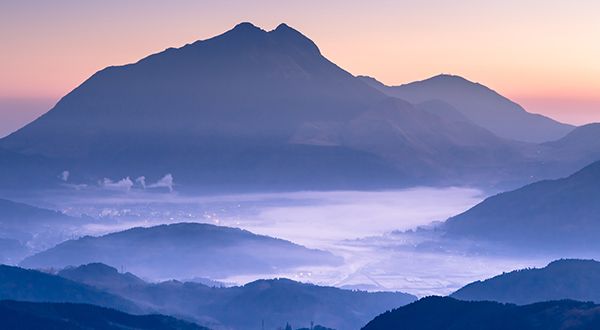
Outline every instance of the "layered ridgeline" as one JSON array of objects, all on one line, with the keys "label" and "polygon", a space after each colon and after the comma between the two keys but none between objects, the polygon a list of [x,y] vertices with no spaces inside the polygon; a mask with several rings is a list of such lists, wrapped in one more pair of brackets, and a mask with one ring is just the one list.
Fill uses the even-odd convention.
[{"label": "layered ridgeline", "polygon": [[194,324],[177,320],[171,317],[156,315],[131,315],[124,312],[137,314],[156,312],[152,309],[102,289],[54,275],[10,266],[0,265],[0,317],[3,329],[134,329],[205,329]]},{"label": "layered ridgeline", "polygon": [[579,302],[566,300],[545,302],[522,306],[492,302],[466,302],[447,297],[427,297],[416,302],[380,315],[363,327],[364,330],[384,330],[395,329],[418,330],[503,330],[508,329],[531,330],[573,330],[596,329],[600,327],[600,306],[589,302]]},{"label": "layered ridgeline", "polygon": [[388,95],[400,98],[413,103],[419,103],[431,100],[439,100],[445,102],[454,107],[475,124],[487,129],[502,138],[535,143],[539,143],[556,140],[563,137],[573,129],[572,125],[563,124],[541,115],[529,113],[519,105],[485,86],[454,75],[442,74],[431,78],[398,86],[387,86],[371,77],[359,76],[363,81]]},{"label": "layered ridgeline", "polygon": [[576,173],[563,179],[543,181],[528,185],[522,188],[490,197],[469,210],[446,221],[441,227],[447,232],[448,237],[468,239],[499,243],[525,251],[536,250],[545,254],[556,252],[596,252],[599,245],[600,225],[600,162],[595,162]]},{"label": "layered ridgeline", "polygon": [[21,203],[0,199],[0,262],[13,264],[18,262],[27,255],[49,248],[60,242],[72,237],[84,220],[68,216],[60,212],[36,207]]},{"label": "layered ridgeline", "polygon": [[129,273],[120,273],[114,268],[101,264],[91,264],[73,268],[68,268],[58,273],[60,276],[83,283],[125,298],[164,314],[185,316],[211,328],[256,329],[264,325],[265,329],[274,329],[289,323],[295,328],[302,327],[310,328],[311,322],[339,330],[356,329],[359,325],[364,324],[383,311],[401,306],[416,300],[414,296],[397,292],[387,292],[371,293],[305,284],[285,279],[261,280],[237,287],[209,287],[198,283],[171,281],[159,283],[147,283]]},{"label": "layered ridgeline", "polygon": [[96,262],[100,262],[124,268],[146,278],[161,279],[202,277],[217,278],[247,274],[272,274],[300,267],[323,266],[334,266],[341,263],[342,259],[324,251],[311,249],[283,240],[255,234],[241,229],[195,223],[179,223],[145,228],[135,228],[98,237],[87,236],[61,243],[54,247],[29,257],[21,262],[22,266],[32,268],[59,268]]},{"label": "layered ridgeline", "polygon": [[555,261],[543,268],[537,269],[524,269],[502,274],[486,280],[471,283],[453,293],[451,297],[458,299],[470,301],[494,301],[507,303],[524,304],[554,300],[570,299],[580,301],[592,301],[600,304],[600,262],[592,260],[584,260],[568,259]]},{"label": "layered ridgeline", "polygon": [[189,322],[179,320],[172,317],[154,314],[150,315],[132,315],[116,310],[86,304],[34,302],[0,301],[0,316],[3,328],[10,329],[33,330],[39,329],[58,330],[111,329],[117,330],[124,329],[155,330],[209,330]]},{"label": "layered ridgeline", "polygon": [[[62,99],[46,114],[0,141],[0,177],[9,187],[88,186],[103,187],[103,183],[124,179],[130,189],[148,187],[142,182],[156,182],[168,174],[179,188],[226,189],[324,189],[392,187],[420,184],[470,184],[488,187],[499,184],[521,184],[542,177],[555,177],[562,160],[546,171],[551,153],[552,146],[513,141],[550,141],[565,135],[572,127],[533,115],[488,89],[456,78],[441,77],[466,86],[464,91],[451,88],[443,93],[463,101],[448,98],[420,83],[416,85],[422,98],[407,98],[412,104],[394,98],[348,73],[325,58],[311,40],[284,24],[271,31],[265,31],[248,23],[242,23],[224,34],[152,55],[133,64],[107,68],[98,72]],[[510,122],[513,129],[524,125],[531,136],[513,134],[491,124]],[[583,157],[576,151],[576,159]]]}]

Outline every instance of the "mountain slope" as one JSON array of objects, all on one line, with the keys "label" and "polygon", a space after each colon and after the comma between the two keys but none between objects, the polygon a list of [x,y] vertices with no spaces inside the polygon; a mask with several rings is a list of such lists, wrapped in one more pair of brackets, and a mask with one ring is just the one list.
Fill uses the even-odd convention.
[{"label": "mountain slope", "polygon": [[524,304],[553,300],[572,299],[571,300],[600,302],[600,262],[589,260],[557,260],[540,269],[525,269],[503,274],[484,281],[479,281],[469,284],[453,293],[451,297],[462,300],[475,301],[494,301],[507,303]]},{"label": "mountain slope", "polygon": [[61,303],[42,303],[7,301],[0,301],[0,316],[3,328],[8,329],[35,330],[40,329],[55,330],[112,329],[116,330],[129,329],[166,329],[181,330],[188,329],[200,330],[205,329],[194,324],[178,320],[171,317],[160,315],[131,315],[116,310],[85,304]]},{"label": "mountain slope", "polygon": [[490,197],[469,210],[446,221],[442,228],[452,237],[476,239],[503,243],[521,248],[544,248],[546,252],[571,250],[592,252],[596,250],[600,233],[600,161],[588,166],[567,178],[537,182],[516,190]]},{"label": "mountain slope", "polygon": [[363,330],[384,330],[395,329],[418,330],[451,330],[455,329],[468,330],[503,330],[508,329],[531,330],[556,330],[595,329],[600,327],[600,306],[589,303],[570,301],[553,301],[521,306],[491,302],[465,302],[446,297],[427,297],[409,305],[385,313],[377,317],[365,326]]},{"label": "mountain slope", "polygon": [[[398,292],[371,293],[305,284],[285,279],[255,281],[244,286],[225,288],[221,287],[213,288],[195,283],[183,283],[176,281],[157,283],[141,283],[137,281],[131,281],[131,274],[118,273],[116,269],[103,265],[94,264],[79,267],[60,272],[62,276],[85,283],[124,297],[163,313],[174,315],[183,315],[194,319],[199,323],[215,328],[254,329],[263,325],[268,329],[275,328],[288,322],[296,327],[309,326],[311,321],[340,330],[355,329],[358,324],[363,324],[381,312],[417,300],[414,296]],[[110,276],[101,275],[110,272]]]},{"label": "mountain slope", "polygon": [[26,258],[20,265],[32,268],[59,268],[96,262],[121,266],[141,276],[158,279],[203,277],[218,278],[235,275],[269,273],[302,266],[335,265],[342,261],[328,252],[310,249],[290,242],[265,236],[257,235],[241,229],[194,223],[179,223],[145,228],[135,228],[98,237],[85,237],[64,242],[50,249]]},{"label": "mountain slope", "polygon": [[361,77],[364,82],[391,96],[397,97],[413,103],[419,103],[431,100],[441,100],[454,107],[475,124],[487,129],[500,137],[521,141],[537,143],[555,140],[564,136],[574,128],[570,125],[562,124],[544,116],[526,112],[522,107],[483,85],[469,81],[459,76],[442,74],[428,79],[397,86],[387,86],[369,77]]},{"label": "mountain slope", "polygon": [[3,265],[0,265],[0,300],[18,300],[38,302],[65,302],[93,304],[133,312],[139,312],[140,308],[130,301],[115,295],[107,293],[84,284],[79,283],[57,276],[31,270]]}]

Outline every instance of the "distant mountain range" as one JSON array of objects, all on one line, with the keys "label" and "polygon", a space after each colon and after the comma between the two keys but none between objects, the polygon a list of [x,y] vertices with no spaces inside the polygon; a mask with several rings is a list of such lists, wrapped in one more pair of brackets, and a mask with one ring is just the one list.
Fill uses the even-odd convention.
[{"label": "distant mountain range", "polygon": [[40,329],[53,330],[72,330],[97,329],[116,330],[129,329],[152,330],[209,330],[194,324],[179,320],[172,317],[154,314],[150,315],[132,315],[115,310],[87,304],[61,303],[10,301],[0,301],[0,317],[3,329],[36,330]]},{"label": "distant mountain range", "polygon": [[566,300],[545,302],[522,306],[492,302],[469,302],[456,300],[448,297],[427,297],[406,306],[381,314],[361,329],[366,330],[386,330],[395,329],[418,330],[504,330],[508,329],[529,330],[579,330],[596,329],[600,327],[600,306],[589,302],[579,302]]},{"label": "distant mountain range", "polygon": [[224,34],[149,56],[136,63],[101,70],[59,101],[53,109],[25,127],[0,140],[0,180],[7,189],[113,187],[115,182],[122,182],[125,189],[147,189],[161,185],[145,185],[167,177],[180,189],[201,189],[205,191],[392,188],[419,185],[474,185],[485,188],[513,187],[545,178],[557,178],[600,158],[600,148],[582,149],[583,140],[595,139],[595,133],[555,144],[545,142],[559,140],[574,128],[525,111],[521,107],[486,87],[455,76],[442,75],[423,81],[396,87],[386,87],[372,79],[356,78],[324,57],[311,40],[284,24],[271,31],[265,31],[248,23],[242,23]]},{"label": "distant mountain range", "polygon": [[523,305],[538,302],[567,299],[582,301],[592,301],[600,304],[600,262],[592,260],[583,260],[568,259],[555,261],[540,269],[524,269],[502,274],[490,279],[469,284],[452,294],[451,297],[462,300],[473,301],[494,301],[506,303],[513,303]]},{"label": "distant mountain range", "polygon": [[305,284],[285,279],[267,280],[259,280],[240,287],[221,288],[217,287],[212,288],[198,283],[171,281],[159,283],[146,283],[130,273],[120,273],[114,268],[101,264],[91,264],[62,270],[58,275],[104,290],[165,314],[185,316],[211,328],[254,329],[261,326],[264,321],[265,329],[272,329],[289,323],[296,327],[309,327],[312,321],[338,330],[355,329],[383,311],[415,301],[416,297],[408,294],[387,292],[371,293]]},{"label": "distant mountain range", "polygon": [[98,237],[88,236],[63,242],[54,247],[29,257],[21,262],[22,266],[30,268],[61,268],[95,262],[117,265],[146,278],[161,279],[202,277],[217,278],[246,274],[270,274],[302,266],[337,265],[343,260],[325,251],[310,249],[287,241],[266,236],[257,235],[241,229],[196,223],[178,223],[145,228],[135,228]]},{"label": "distant mountain range", "polygon": [[533,249],[545,253],[574,251],[595,252],[599,246],[600,224],[600,162],[595,162],[567,178],[537,182],[516,190],[492,196],[465,212],[447,220],[442,226],[449,237],[473,239],[504,244],[519,249]]},{"label": "distant mountain range", "polygon": [[453,75],[442,74],[431,78],[398,86],[387,86],[373,78],[364,76],[359,77],[365,82],[388,95],[409,101],[413,103],[419,103],[431,100],[437,100],[445,102],[454,107],[475,124],[487,129],[498,136],[507,139],[536,143],[556,140],[562,138],[575,127],[563,124],[541,115],[529,113],[519,105],[485,86],[481,84],[469,81],[462,77]]}]

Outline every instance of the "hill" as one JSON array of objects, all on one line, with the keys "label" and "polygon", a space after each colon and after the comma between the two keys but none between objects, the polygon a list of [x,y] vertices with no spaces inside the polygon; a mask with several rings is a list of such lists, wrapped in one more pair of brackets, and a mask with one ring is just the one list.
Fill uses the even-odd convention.
[{"label": "hill", "polygon": [[503,193],[490,197],[463,213],[447,220],[442,227],[449,237],[483,240],[490,242],[498,242],[524,249],[544,249],[544,253],[560,251],[564,253],[566,251],[593,252],[598,245],[597,237],[600,233],[600,161],[588,166],[567,178],[537,182],[513,191]]},{"label": "hill", "polygon": [[200,277],[219,278],[236,275],[272,273],[301,266],[335,265],[342,261],[328,252],[306,248],[288,241],[254,234],[241,229],[196,223],[179,223],[145,228],[135,228],[98,237],[89,236],[64,242],[52,248],[29,257],[20,264],[29,268],[61,268],[96,262],[118,265],[146,278],[163,279]]},{"label": "hill", "polygon": [[427,297],[406,306],[381,314],[361,329],[368,330],[384,330],[395,329],[418,330],[449,330],[453,329],[470,330],[503,330],[508,329],[531,330],[559,330],[594,329],[600,327],[600,306],[590,303],[578,302],[565,300],[545,302],[522,306],[492,302],[466,302],[447,297]]},{"label": "hill", "polygon": [[596,303],[600,303],[600,262],[592,260],[557,260],[540,269],[525,269],[503,274],[483,281],[479,281],[469,284],[453,293],[451,297],[462,300],[473,301],[494,301],[506,303],[525,304],[544,301],[568,299],[582,301],[592,301]]}]

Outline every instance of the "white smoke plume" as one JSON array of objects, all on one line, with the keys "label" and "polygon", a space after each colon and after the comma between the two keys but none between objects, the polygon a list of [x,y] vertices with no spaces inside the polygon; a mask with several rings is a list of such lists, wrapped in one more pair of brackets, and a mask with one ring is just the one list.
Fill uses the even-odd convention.
[{"label": "white smoke plume", "polygon": [[139,177],[134,181],[137,183],[144,189],[146,188],[146,180],[145,176],[141,176]]},{"label": "white smoke plume", "polygon": [[128,191],[132,188],[134,184],[132,180],[128,177],[127,177],[115,182],[110,179],[106,178],[105,178],[99,183],[102,188],[113,190],[123,190]]},{"label": "white smoke plume", "polygon": [[170,192],[172,192],[174,183],[172,174],[168,173],[162,178],[156,182],[147,186],[149,188],[168,188]]},{"label": "white smoke plume", "polygon": [[65,170],[61,173],[60,178],[61,180],[65,182],[68,181],[70,174],[71,173],[67,170]]}]

